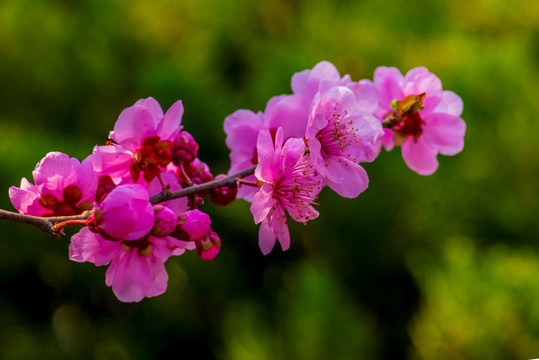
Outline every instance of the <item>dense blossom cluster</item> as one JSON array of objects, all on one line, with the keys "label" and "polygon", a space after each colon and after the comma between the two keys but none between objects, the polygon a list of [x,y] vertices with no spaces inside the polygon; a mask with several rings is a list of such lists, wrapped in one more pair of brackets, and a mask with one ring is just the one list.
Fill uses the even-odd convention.
[{"label": "dense blossom cluster", "polygon": [[[355,198],[367,188],[369,179],[361,163],[374,161],[383,146],[388,150],[400,145],[405,163],[419,174],[430,175],[438,168],[437,154],[454,155],[462,150],[465,125],[461,117],[462,101],[455,93],[443,90],[439,79],[425,68],[412,69],[404,76],[395,68],[380,67],[375,71],[374,81],[362,80],[355,82],[347,75],[342,77],[332,64],[323,61],[311,69],[296,73],[292,78],[292,94],[276,96],[268,101],[264,112],[238,110],[225,119],[224,128],[231,161],[229,176],[242,172],[248,176],[237,176],[234,186],[212,186],[183,197],[156,203],[150,201],[151,196],[162,193],[168,194],[215,180],[210,168],[198,158],[198,144],[182,126],[183,104],[178,100],[165,114],[154,98],[142,99],[121,113],[105,146],[95,146],[93,153],[81,162],[62,153],[50,152],[38,163],[33,173],[34,184],[23,178],[20,187],[11,187],[8,194],[19,213],[43,217],[87,215],[81,220],[67,220],[54,226],[86,225],[70,239],[69,254],[71,260],[109,266],[106,275],[106,283],[120,300],[130,302],[162,294],[166,289],[168,277],[164,264],[169,257],[193,249],[203,260],[212,260],[219,252],[221,240],[211,226],[210,216],[199,209],[207,196],[217,205],[228,205],[238,197],[250,202],[254,223],[259,224],[259,245],[263,254],[269,254],[278,240],[284,251],[290,247],[288,218],[304,223],[320,215],[315,208],[317,196],[326,185],[342,197]],[[221,173],[215,179],[227,178]]]}]

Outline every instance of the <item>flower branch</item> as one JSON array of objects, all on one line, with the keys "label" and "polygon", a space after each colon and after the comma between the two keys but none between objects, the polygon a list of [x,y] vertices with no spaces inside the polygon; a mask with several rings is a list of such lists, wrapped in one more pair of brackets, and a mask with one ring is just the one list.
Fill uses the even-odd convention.
[{"label": "flower branch", "polygon": [[238,180],[254,174],[256,166],[250,168],[229,176],[198,185],[190,186],[174,192],[164,190],[158,194],[150,197],[150,202],[153,204],[157,204],[166,201],[189,196],[206,191],[222,187],[235,188]]},{"label": "flower branch", "polygon": [[75,220],[86,220],[94,211],[86,211],[79,215],[71,216],[44,217],[40,217],[12,212],[0,209],[0,219],[5,219],[9,221],[17,222],[31,225],[52,236],[57,239],[59,239],[64,235],[63,231],[55,226],[58,223]]}]

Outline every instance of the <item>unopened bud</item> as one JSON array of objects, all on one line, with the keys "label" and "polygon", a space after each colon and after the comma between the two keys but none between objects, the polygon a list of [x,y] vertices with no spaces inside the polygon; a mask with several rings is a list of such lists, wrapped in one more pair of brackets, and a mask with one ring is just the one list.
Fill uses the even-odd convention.
[{"label": "unopened bud", "polygon": [[[234,201],[236,197],[238,191],[237,187],[232,188],[226,187],[222,187],[214,189],[210,192],[210,199],[215,205],[224,206],[228,205]],[[215,180],[221,179],[227,176],[223,174],[221,174],[217,176],[216,175]]]},{"label": "unopened bud", "polygon": [[162,237],[166,236],[172,232],[176,228],[177,222],[177,217],[175,213],[169,208],[165,206],[161,205],[154,205],[155,220],[155,224],[151,231],[151,234],[158,237]]},{"label": "unopened bud", "polygon": [[213,259],[219,253],[221,245],[221,241],[218,235],[210,228],[206,234],[200,239],[195,241],[197,255],[203,259],[209,261]]},{"label": "unopened bud", "polygon": [[184,241],[192,241],[197,240],[204,236],[208,231],[210,227],[211,221],[208,214],[204,213],[197,209],[195,209],[190,211],[186,212],[178,217],[177,221],[177,225],[174,231],[170,235]]},{"label": "unopened bud", "polygon": [[182,163],[184,166],[190,164],[198,155],[198,151],[199,145],[195,141],[191,134],[185,131],[181,131],[176,137],[173,144],[172,151],[172,162],[176,165],[180,167]]}]

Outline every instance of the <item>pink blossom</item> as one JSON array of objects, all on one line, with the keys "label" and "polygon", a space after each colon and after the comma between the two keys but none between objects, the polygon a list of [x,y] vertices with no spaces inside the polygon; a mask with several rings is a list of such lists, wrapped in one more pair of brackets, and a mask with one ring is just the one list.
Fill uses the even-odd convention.
[{"label": "pink blossom", "polygon": [[176,102],[164,115],[158,102],[151,97],[146,99],[141,99],[134,105],[122,111],[115,125],[114,130],[110,134],[110,138],[116,142],[106,146],[95,146],[93,154],[88,157],[100,175],[109,175],[118,183],[129,176],[134,183],[138,182],[142,173],[145,183],[150,182],[154,177],[165,169],[172,159],[172,148],[175,137],[181,130],[181,118],[183,114],[183,106],[181,100]]},{"label": "pink blossom", "polygon": [[[120,300],[126,302],[136,302],[144,298],[162,294],[166,290],[168,278],[164,263],[170,256],[183,254],[186,249],[195,249],[196,245],[191,242],[185,242],[168,235],[164,228],[168,230],[176,223],[175,218],[187,210],[186,198],[171,200],[152,207],[148,200],[148,192],[153,195],[162,190],[156,178],[148,184],[148,191],[138,184],[120,185],[110,192],[101,205],[101,218],[106,220],[113,215],[108,212],[114,210],[127,219],[124,223],[115,224],[96,221],[98,226],[105,227],[109,234],[104,237],[86,227],[72,237],[69,251],[71,260],[82,262],[92,262],[97,266],[110,265],[106,273],[106,283]],[[169,183],[172,191],[177,191],[180,187],[174,175],[170,173],[162,173],[163,179]],[[126,234],[123,238],[114,239],[109,236],[112,231],[117,235]],[[157,231],[159,226],[161,231]]]},{"label": "pink blossom", "polygon": [[380,101],[380,105],[376,113],[380,120],[392,118],[398,120],[398,124],[391,130],[386,128],[382,143],[388,151],[395,145],[401,145],[403,158],[408,166],[413,170],[422,175],[429,175],[435,172],[438,166],[437,154],[454,155],[460,152],[464,145],[463,140],[466,128],[464,121],[460,117],[463,109],[462,100],[453,92],[443,90],[441,82],[436,76],[423,67],[411,69],[404,77],[397,68],[378,67],[374,75],[374,82]]},{"label": "pink blossom", "polygon": [[281,127],[276,132],[274,141],[269,130],[261,130],[258,138],[257,149],[260,161],[255,171],[255,176],[264,183],[252,199],[251,210],[256,224],[261,223],[259,234],[259,244],[263,254],[268,254],[272,249],[277,238],[283,250],[289,249],[290,240],[285,211],[286,210],[295,221],[304,222],[316,218],[319,214],[311,205],[321,189],[321,179],[316,173],[309,161],[309,157],[304,155],[305,145],[302,139],[289,138],[283,146],[284,133]]},{"label": "pink blossom", "polygon": [[138,184],[128,184],[119,186],[113,189],[99,206],[95,213],[96,231],[99,231],[101,235],[111,240],[136,240],[148,234],[154,225],[154,211],[153,207],[149,201],[149,195],[146,189],[142,186]]},{"label": "pink blossom", "polygon": [[329,82],[324,82],[319,93],[315,97],[312,104],[308,127],[305,137],[308,142],[311,157],[316,170],[324,179],[325,183],[342,196],[352,198],[357,196],[368,187],[368,177],[366,171],[356,163],[373,161],[377,153],[376,144],[383,131],[379,122],[374,116],[363,112],[357,104],[355,95],[350,89],[340,86],[334,86]]},{"label": "pink blossom", "polygon": [[22,179],[20,188],[12,186],[9,190],[9,195],[13,205],[20,213],[37,216],[65,216],[79,214],[92,208],[98,183],[98,174],[93,170],[91,162],[86,161],[80,162],[76,159],[59,152],[50,152],[37,164],[33,174],[35,185],[31,184],[26,178]]},{"label": "pink blossom", "polygon": [[[314,68],[297,73],[292,78],[291,84],[294,94],[275,96],[269,100],[264,111],[256,113],[248,110],[239,110],[225,119],[224,130],[227,135],[226,143],[230,151],[231,167],[228,174],[233,174],[251,167],[258,163],[257,140],[260,130],[267,129],[275,133],[280,126],[283,130],[285,142],[290,137],[303,138],[307,125],[309,108],[314,96],[319,90],[321,80],[328,80],[341,83],[351,83],[348,77],[341,78],[336,68],[330,62],[319,62]],[[250,201],[257,191],[255,187],[243,186],[238,189],[237,197]],[[253,175],[243,179],[252,182],[257,180]]]},{"label": "pink blossom", "polygon": [[110,265],[106,273],[106,286],[112,286],[113,291],[119,300],[126,302],[137,302],[146,297],[152,297],[162,294],[166,290],[168,278],[164,263],[171,255],[179,255],[183,253],[189,244],[169,236],[161,237],[149,235],[137,240],[125,241],[110,241],[105,239],[98,234],[91,232],[88,228],[84,228],[72,237],[69,249],[70,259],[79,262],[92,262],[97,266]]}]

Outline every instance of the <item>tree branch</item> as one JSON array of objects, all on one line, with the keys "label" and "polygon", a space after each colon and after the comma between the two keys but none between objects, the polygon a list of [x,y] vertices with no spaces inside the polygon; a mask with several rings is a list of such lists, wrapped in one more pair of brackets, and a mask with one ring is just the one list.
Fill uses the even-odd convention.
[{"label": "tree branch", "polygon": [[[55,225],[66,221],[77,220],[86,220],[89,216],[93,214],[94,210],[86,211],[79,215],[69,216],[47,217],[43,217],[21,214],[16,212],[12,212],[0,209],[0,219],[27,224],[31,225],[52,236],[59,239],[64,235],[63,230],[55,228]],[[256,166],[250,168],[224,178],[197,185],[192,186],[173,192],[165,190],[151,197],[149,202],[156,204],[166,201],[188,196],[201,192],[221,187],[226,187],[233,188],[237,187],[237,180],[248,176],[254,174]]]},{"label": "tree branch", "polygon": [[64,234],[62,231],[54,228],[54,224],[70,220],[84,220],[88,218],[94,211],[86,211],[79,215],[71,216],[47,217],[40,217],[12,212],[0,209],[0,219],[5,219],[11,221],[28,224],[33,226],[50,235],[58,239],[60,239]]},{"label": "tree branch", "polygon": [[150,197],[150,203],[155,204],[166,201],[188,196],[201,192],[221,187],[226,187],[233,188],[237,187],[237,180],[248,176],[254,174],[256,166],[250,168],[224,178],[197,185],[190,186],[174,192],[164,190],[157,194]]}]

